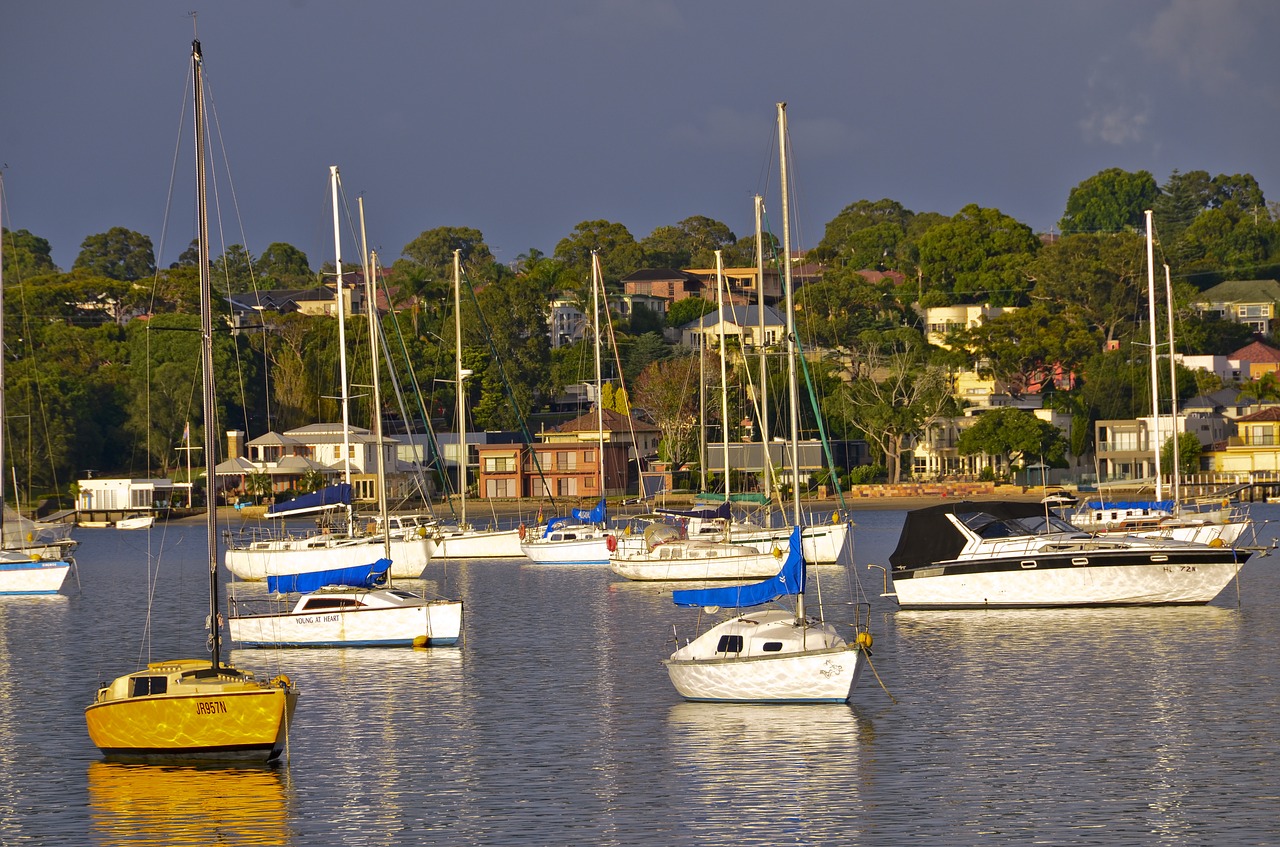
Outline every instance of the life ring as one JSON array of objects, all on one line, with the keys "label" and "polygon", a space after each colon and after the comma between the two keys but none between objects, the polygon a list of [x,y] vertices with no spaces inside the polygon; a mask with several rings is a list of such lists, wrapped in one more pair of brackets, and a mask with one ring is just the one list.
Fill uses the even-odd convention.
[{"label": "life ring", "polygon": [[525,540],[527,532],[527,528],[525,524],[521,523],[518,527],[518,536],[520,540]]},{"label": "life ring", "polygon": [[618,544],[617,537],[610,533],[606,538],[606,546],[609,551],[612,552],[616,551]]}]

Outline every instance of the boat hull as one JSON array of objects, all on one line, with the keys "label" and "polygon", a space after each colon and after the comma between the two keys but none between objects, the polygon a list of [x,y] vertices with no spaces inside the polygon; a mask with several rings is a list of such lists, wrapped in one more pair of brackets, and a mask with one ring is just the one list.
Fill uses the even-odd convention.
[{"label": "boat hull", "polygon": [[335,609],[331,611],[233,616],[229,617],[230,639],[240,647],[448,646],[456,644],[460,639],[463,602],[441,600],[394,608]]},{"label": "boat hull", "polygon": [[1204,548],[1206,554],[1154,561],[1162,554],[1133,554],[1100,559],[1091,555],[1056,557],[1037,555],[1015,561],[976,563],[945,563],[935,567],[915,569],[913,573],[893,572],[893,588],[900,606],[905,609],[940,608],[1040,607],[1120,605],[1205,604],[1215,598],[1238,573],[1250,554]]},{"label": "boat hull", "polygon": [[[678,694],[690,701],[761,703],[832,703],[848,701],[860,675],[866,657],[859,646],[846,644],[829,624],[808,623],[805,627],[797,626],[791,613],[774,610],[751,613],[720,623],[675,652],[663,663]],[[726,646],[741,648],[731,653],[720,650]],[[726,644],[726,639],[739,639],[736,644]]]},{"label": "boat hull", "polygon": [[70,570],[70,563],[66,561],[36,560],[0,561],[0,595],[45,595],[58,593]]},{"label": "boat hull", "polygon": [[[838,564],[851,560],[851,536],[849,523],[808,525],[802,529],[802,549],[806,562],[813,564]],[[729,541],[736,544],[750,544],[764,554],[780,546],[784,551],[787,547],[790,534],[790,526],[773,530],[731,531]]]},{"label": "boat hull", "polygon": [[450,531],[446,529],[428,538],[428,554],[432,558],[525,558],[518,529],[499,531]]},{"label": "boat hull", "polygon": [[780,556],[758,551],[754,546],[742,545],[744,552],[723,551],[733,545],[672,542],[649,551],[631,552],[615,551],[609,563],[613,572],[625,578],[640,581],[711,580],[751,580],[771,577],[779,571]]},{"label": "boat hull", "polygon": [[[383,540],[379,537],[345,538],[319,535],[302,538],[289,538],[258,541],[242,546],[228,546],[224,560],[227,569],[238,578],[247,581],[260,581],[268,577],[338,569],[377,560],[385,556]],[[390,577],[397,579],[418,579],[430,560],[426,539],[422,538],[392,539],[390,556],[392,563]]]},{"label": "boat hull", "polygon": [[522,541],[521,548],[525,556],[534,563],[550,565],[608,565],[610,561],[607,533],[591,534],[587,537],[538,539]]},{"label": "boat hull", "polygon": [[[221,675],[212,679],[179,681],[178,677],[190,677],[192,669],[210,667],[208,661],[184,660],[174,663],[153,663],[147,670],[121,677],[99,691],[97,699],[85,711],[90,738],[106,757],[115,760],[156,761],[225,761],[272,762],[282,755],[298,694],[289,682],[283,679],[273,684],[258,683],[250,677]],[[161,694],[132,694],[135,678],[168,679],[167,689]]]}]

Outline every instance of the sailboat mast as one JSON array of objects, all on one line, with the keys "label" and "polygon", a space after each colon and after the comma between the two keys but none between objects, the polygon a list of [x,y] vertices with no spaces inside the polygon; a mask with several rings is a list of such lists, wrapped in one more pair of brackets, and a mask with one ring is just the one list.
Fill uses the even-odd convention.
[{"label": "sailboat mast", "polygon": [[1160,423],[1158,401],[1158,355],[1156,321],[1156,309],[1154,275],[1153,214],[1151,210],[1145,210],[1148,283],[1150,351],[1151,358],[1150,371],[1152,396],[1153,444],[1155,479],[1155,497],[1157,501],[1163,500],[1163,488],[1161,464],[1161,454]]},{"label": "sailboat mast", "polygon": [[384,435],[381,408],[379,332],[374,275],[377,266],[376,255],[368,250],[363,203],[361,196],[358,201],[360,219],[363,272],[365,285],[365,296],[370,338],[369,346],[372,363],[372,403],[376,453],[377,492],[383,539],[384,558],[391,559],[391,542],[386,477]]},{"label": "sailboat mast", "polygon": [[211,274],[209,256],[209,232],[206,203],[207,191],[202,80],[202,55],[199,39],[192,42],[194,131],[195,135],[198,244],[198,264],[201,310],[202,397],[204,424],[204,446],[206,461],[206,502],[207,558],[209,565],[209,619],[211,658],[213,668],[220,668],[220,637],[216,547],[217,543],[215,455],[215,432],[214,408],[216,402],[213,375],[213,337]]},{"label": "sailboat mast", "polygon": [[[344,482],[349,485],[351,481],[349,410],[345,332],[345,310],[343,276],[341,257],[340,221],[339,210],[339,191],[340,179],[338,165],[330,166],[330,177],[333,213],[333,229],[335,256],[336,298],[339,338],[340,384],[340,398],[342,418]],[[348,516],[350,521],[350,507]]]},{"label": "sailboat mast", "polygon": [[715,253],[717,277],[717,296],[718,320],[720,328],[719,351],[720,356],[722,439],[723,450],[725,503],[730,503],[729,437],[728,432],[729,424],[727,400],[727,372],[725,342],[725,324],[723,295],[724,283],[722,260],[722,251],[716,249]]},{"label": "sailboat mast", "polygon": [[[799,431],[797,379],[796,374],[796,339],[793,300],[793,281],[790,257],[791,253],[788,188],[786,103],[780,101],[777,105],[778,117],[780,172],[780,196],[783,226],[783,243],[782,260],[786,318],[788,373],[788,398],[790,405],[790,443],[791,477],[793,497],[793,526],[799,527],[801,522],[799,483],[798,437]],[[800,592],[797,596],[797,621],[805,618],[804,594]]]},{"label": "sailboat mast", "polygon": [[764,297],[764,264],[762,220],[763,216],[763,198],[759,195],[755,195],[754,200],[757,270],[757,296],[759,315],[759,336],[757,341],[760,357],[760,402],[759,407],[761,438],[763,453],[762,465],[764,480],[763,492],[767,501],[771,496],[772,465],[769,450],[768,393],[767,354],[765,342]]},{"label": "sailboat mast", "polygon": [[[0,354],[0,548],[3,546],[4,537],[3,524],[3,513],[5,501],[2,478],[5,458],[3,424],[5,420],[4,387],[4,356]],[[4,340],[3,323],[3,234],[2,220],[3,198],[3,174],[0,172],[0,353],[2,353]],[[15,484],[15,497],[17,496],[16,483]]]},{"label": "sailboat mast", "polygon": [[462,363],[462,330],[460,284],[460,250],[453,250],[455,341],[455,383],[457,414],[458,444],[458,483],[460,499],[460,516],[461,528],[465,527],[467,522],[466,507],[467,470],[467,457],[464,378]]},{"label": "sailboat mast", "polygon": [[1180,495],[1180,455],[1179,434],[1181,430],[1178,420],[1178,399],[1174,342],[1174,318],[1173,299],[1169,266],[1164,264],[1166,294],[1170,375],[1171,415],[1171,433],[1173,441],[1172,459],[1173,463],[1172,476],[1172,494],[1175,510],[1179,509]]},{"label": "sailboat mast", "polygon": [[598,440],[598,465],[599,493],[601,498],[605,498],[604,441],[602,391],[601,351],[599,290],[603,285],[598,252],[592,251],[593,316],[595,336],[595,350],[594,365],[595,369]]}]

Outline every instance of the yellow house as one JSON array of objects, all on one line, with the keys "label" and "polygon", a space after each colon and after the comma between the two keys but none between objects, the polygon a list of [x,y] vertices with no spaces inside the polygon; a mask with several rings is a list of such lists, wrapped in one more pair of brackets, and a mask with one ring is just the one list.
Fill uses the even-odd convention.
[{"label": "yellow house", "polygon": [[1225,472],[1280,471],[1280,408],[1272,407],[1236,419],[1236,435],[1229,437],[1225,444],[1203,454],[1213,472]]}]

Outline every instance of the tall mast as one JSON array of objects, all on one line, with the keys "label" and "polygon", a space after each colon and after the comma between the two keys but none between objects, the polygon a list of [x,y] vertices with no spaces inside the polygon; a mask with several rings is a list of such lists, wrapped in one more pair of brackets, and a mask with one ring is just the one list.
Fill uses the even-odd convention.
[{"label": "tall mast", "polygon": [[[349,409],[345,332],[345,311],[343,275],[341,257],[340,221],[339,210],[339,193],[340,179],[338,165],[330,166],[330,177],[332,196],[336,286],[336,304],[339,334],[340,385],[340,398],[342,418],[344,482],[350,486],[351,481]],[[348,516],[350,522],[350,507]]]},{"label": "tall mast", "polygon": [[716,249],[715,253],[717,277],[717,297],[718,319],[720,330],[719,348],[720,358],[722,435],[723,450],[725,503],[730,503],[729,437],[728,432],[729,424],[727,400],[727,372],[725,342],[725,324],[723,294],[724,282],[722,262],[722,251]]},{"label": "tall mast", "polygon": [[1158,405],[1158,355],[1156,321],[1156,308],[1154,274],[1153,215],[1151,210],[1145,210],[1148,283],[1150,351],[1151,359],[1150,371],[1152,398],[1152,412],[1153,428],[1152,432],[1155,476],[1155,497],[1157,501],[1163,500],[1163,491],[1161,459],[1160,419]]},{"label": "tall mast", "polygon": [[595,330],[595,359],[596,403],[598,435],[598,465],[599,493],[601,498],[605,498],[604,441],[602,391],[601,352],[599,290],[603,285],[598,253],[592,251],[593,318]]},{"label": "tall mast", "polygon": [[[378,485],[378,515],[382,520],[382,555],[384,559],[391,559],[391,521],[390,508],[387,503],[387,462],[385,440],[382,428],[382,356],[378,347],[378,321],[377,292],[372,279],[378,268],[378,254],[369,251],[369,239],[365,236],[364,221],[364,197],[356,200],[360,205],[360,258],[364,266],[364,291],[365,311],[369,313],[369,355],[373,360],[373,441],[378,453],[377,463]],[[389,581],[391,571],[387,571]]]},{"label": "tall mast", "polygon": [[460,285],[460,250],[453,250],[453,257],[455,336],[455,386],[457,406],[458,448],[458,468],[461,528],[465,528],[467,521],[466,509],[467,461],[464,379],[471,373],[463,371],[462,364],[462,331]]},{"label": "tall mast", "polygon": [[[788,187],[786,103],[777,103],[778,118],[780,169],[780,193],[783,227],[783,244],[782,259],[786,317],[788,376],[788,397],[790,404],[790,442],[791,476],[793,499],[793,526],[801,526],[801,516],[799,486],[798,436],[799,432],[797,379],[796,374],[796,339],[793,300],[793,281],[792,277]],[[804,597],[802,593],[797,595],[797,621],[805,618]]]},{"label": "tall mast", "polygon": [[771,487],[772,467],[769,450],[768,393],[767,354],[765,342],[764,295],[764,264],[762,223],[763,209],[763,198],[759,195],[755,195],[754,200],[758,288],[759,332],[758,343],[760,358],[760,397],[759,410],[762,448],[763,448],[764,494],[767,501],[771,496]]},{"label": "tall mast", "polygon": [[[5,421],[4,386],[4,356],[2,355],[4,338],[3,325],[3,255],[2,220],[0,220],[0,546],[2,546],[4,537],[3,529],[4,489],[2,478],[5,458],[3,425]],[[3,199],[3,174],[0,172],[0,219],[2,219]],[[17,496],[16,481],[15,483],[15,499]]]},{"label": "tall mast", "polygon": [[1174,342],[1174,328],[1173,299],[1169,266],[1164,264],[1167,307],[1171,408],[1171,433],[1173,440],[1172,496],[1175,510],[1179,508],[1180,496],[1180,451],[1179,447],[1180,429],[1178,419],[1178,399]]},{"label": "tall mast", "polygon": [[193,81],[193,103],[195,140],[198,243],[198,263],[201,303],[201,342],[204,446],[206,461],[206,507],[207,553],[209,568],[209,618],[211,661],[214,668],[221,667],[219,612],[217,575],[217,528],[215,500],[215,432],[214,409],[216,400],[213,376],[213,334],[211,275],[209,259],[209,233],[206,204],[207,186],[205,164],[205,144],[202,81],[202,54],[199,39],[192,42]]}]

